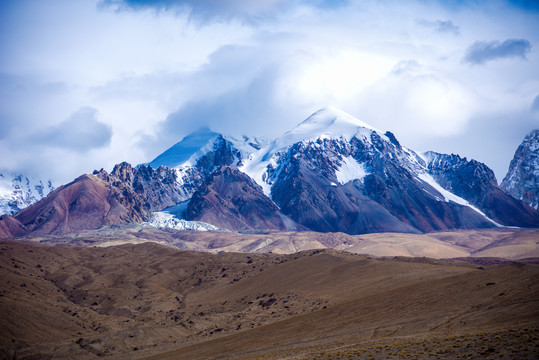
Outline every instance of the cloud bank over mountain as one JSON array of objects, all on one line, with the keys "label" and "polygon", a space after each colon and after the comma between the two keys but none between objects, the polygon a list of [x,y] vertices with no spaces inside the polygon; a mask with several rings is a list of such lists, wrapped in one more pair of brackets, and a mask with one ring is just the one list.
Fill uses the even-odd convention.
[{"label": "cloud bank over mountain", "polygon": [[[495,170],[499,181],[506,172],[512,153],[524,135],[537,125],[539,114],[532,105],[538,93],[539,71],[537,54],[539,11],[531,2],[499,1],[480,3],[434,1],[412,2],[270,0],[251,2],[240,0],[215,1],[167,0],[87,0],[67,3],[59,0],[40,2],[25,0],[0,4],[0,136],[3,168],[44,174],[60,183],[97,168],[109,167],[124,160],[134,163],[146,162],[201,125],[232,135],[250,134],[275,138],[311,112],[328,105],[337,106],[380,129],[393,131],[404,145],[421,150],[454,151],[486,163]],[[84,115],[79,114],[80,109],[94,109]]]}]

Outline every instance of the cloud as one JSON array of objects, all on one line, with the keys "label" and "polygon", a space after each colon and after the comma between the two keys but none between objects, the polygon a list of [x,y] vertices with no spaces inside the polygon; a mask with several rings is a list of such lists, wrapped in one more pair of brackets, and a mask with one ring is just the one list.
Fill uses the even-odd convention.
[{"label": "cloud", "polygon": [[362,119],[383,130],[390,130],[403,140],[403,144],[412,144],[420,142],[425,138],[443,138],[460,134],[465,130],[468,125],[469,120],[475,109],[475,98],[473,93],[469,91],[463,83],[451,77],[430,72],[429,69],[423,68],[415,61],[404,61],[397,64],[392,72],[366,89],[359,98],[359,106],[357,111]]},{"label": "cloud", "polygon": [[64,114],[62,107],[70,102],[64,95],[70,91],[70,87],[66,84],[61,82],[41,82],[29,76],[20,76],[3,73],[0,73],[0,114],[0,140],[10,137],[16,136],[21,132],[27,134],[29,130],[35,128],[37,124],[43,126],[48,123],[57,119]]},{"label": "cloud", "polygon": [[67,119],[55,126],[50,127],[35,137],[38,143],[53,147],[58,147],[81,152],[105,147],[110,144],[112,136],[112,130],[110,126],[100,122],[97,118],[97,110],[89,107],[82,107]]},{"label": "cloud", "polygon": [[100,4],[104,7],[112,7],[118,10],[142,10],[171,11],[188,12],[194,19],[204,22],[215,20],[229,20],[235,18],[243,20],[259,20],[260,18],[271,17],[284,7],[286,0],[259,0],[255,1],[249,0],[103,0]]},{"label": "cloud", "polygon": [[[279,135],[290,127],[295,125],[315,109],[306,109],[300,104],[283,101],[276,93],[287,91],[281,86],[288,70],[270,63],[257,70],[245,68],[247,72],[256,72],[245,79],[239,79],[235,86],[212,96],[199,96],[181,105],[177,110],[170,113],[163,122],[158,125],[155,133],[152,137],[142,134],[139,138],[139,146],[146,150],[151,159],[189,133],[203,126],[207,126],[213,130],[221,133],[236,136],[248,135],[270,138]],[[223,78],[218,81],[228,81]],[[257,53],[254,48],[253,54]]]},{"label": "cloud", "polygon": [[244,134],[249,135],[259,131],[260,123],[273,120],[266,115],[273,112],[274,104],[272,100],[276,79],[279,75],[276,69],[267,68],[262,71],[250,82],[244,86],[234,89],[214,98],[202,99],[185,104],[177,111],[169,115],[166,120],[161,126],[160,142],[167,138],[177,140],[188,128],[192,130],[206,124],[215,130],[237,135]]},{"label": "cloud", "polygon": [[[241,45],[224,45],[208,56],[208,62],[198,70],[182,78],[181,82],[186,90],[179,90],[183,98],[150,132],[137,134],[139,147],[145,149],[149,157],[153,157],[192,131],[202,126],[208,126],[213,130],[236,136],[249,135],[277,136],[318,108],[305,108],[305,102],[297,99],[298,89],[298,82],[290,79],[292,74],[296,74],[310,62],[310,58],[304,59],[304,52],[298,52],[295,38],[291,38],[286,34],[273,34],[260,37],[257,42],[247,46]],[[324,102],[321,107],[329,104]]]},{"label": "cloud", "polygon": [[424,19],[416,19],[417,24],[434,30],[440,33],[448,33],[452,34],[456,36],[460,35],[461,31],[460,27],[454,24],[449,20],[441,21],[443,20],[438,20],[432,21]]},{"label": "cloud", "polygon": [[539,95],[537,95],[534,100],[531,107],[531,111],[534,112],[539,112]]},{"label": "cloud", "polygon": [[[42,166],[45,176],[56,170],[63,178],[76,176],[95,167],[111,169],[114,164],[124,160],[134,164],[146,162],[202,124],[232,135],[263,135],[269,138],[280,135],[321,107],[334,105],[381,129],[393,131],[403,144],[415,149],[431,149],[425,139],[436,145],[440,139],[452,139],[446,149],[465,155],[465,140],[458,140],[473,126],[473,116],[507,113],[514,126],[527,127],[524,119],[509,115],[525,113],[536,122],[538,112],[530,113],[530,107],[537,93],[537,52],[528,49],[539,40],[536,29],[539,15],[512,4],[527,2],[501,0],[493,2],[434,1],[324,0],[128,0],[47,1],[19,0],[15,2],[0,2],[0,54],[0,167],[9,164],[23,171]],[[505,61],[503,71],[496,67],[462,66],[465,51],[476,39],[498,39],[502,41],[515,38],[530,41],[518,57],[528,56],[529,62]],[[98,115],[93,109],[65,119],[85,104],[100,110]]]},{"label": "cloud", "polygon": [[398,62],[393,68],[391,72],[395,75],[401,75],[406,74],[415,73],[421,70],[421,65],[417,60],[413,59],[411,60],[403,60]]},{"label": "cloud", "polygon": [[468,63],[474,65],[480,65],[493,60],[507,58],[520,58],[526,60],[526,54],[531,50],[532,46],[528,40],[524,39],[508,39],[501,43],[498,41],[475,41],[467,50],[463,60],[464,63]]},{"label": "cloud", "polygon": [[307,6],[324,10],[337,9],[347,5],[350,0],[297,0],[293,1],[281,0],[168,0],[102,0],[99,4],[100,7],[108,8],[113,8],[119,11],[132,10],[154,10],[158,12],[165,11],[187,12],[195,20],[205,23],[217,20],[228,20],[235,19],[246,22],[252,25],[261,20],[266,20],[271,19],[283,11],[297,8],[301,6]]}]

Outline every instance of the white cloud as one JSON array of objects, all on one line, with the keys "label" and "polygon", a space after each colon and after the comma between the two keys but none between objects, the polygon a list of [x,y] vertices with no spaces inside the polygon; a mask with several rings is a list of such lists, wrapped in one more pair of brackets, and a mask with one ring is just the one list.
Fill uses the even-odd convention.
[{"label": "white cloud", "polygon": [[502,42],[498,41],[476,41],[468,48],[462,62],[476,65],[480,65],[493,60],[508,58],[518,58],[526,60],[526,54],[530,52],[532,47],[529,41],[525,39],[508,39]]},{"label": "white cloud", "polygon": [[416,141],[426,136],[439,137],[444,137],[462,133],[475,110],[475,103],[474,94],[467,89],[464,85],[453,79],[442,74],[436,74],[423,70],[419,70],[417,62],[411,62],[415,66],[410,70],[403,73],[402,65],[397,67],[398,73],[392,72],[371,86],[365,89],[362,95],[358,111],[362,113],[362,117],[371,119],[378,124],[388,125],[387,119],[393,119],[389,124],[393,127],[383,129],[392,131],[406,143]]},{"label": "white cloud", "polygon": [[112,137],[112,131],[110,126],[99,121],[97,117],[97,110],[89,107],[82,107],[65,120],[55,126],[44,129],[32,137],[39,143],[52,147],[58,147],[83,153],[93,149],[103,148],[109,145]]},{"label": "white cloud", "polygon": [[[0,149],[5,156],[0,166],[38,167],[46,172],[56,168],[58,178],[73,178],[91,166],[110,168],[119,161],[146,162],[201,124],[207,124],[222,132],[276,136],[294,126],[317,109],[330,104],[340,107],[376,127],[394,132],[403,145],[426,150],[451,139],[451,152],[473,152],[478,160],[495,158],[481,151],[480,145],[469,146],[469,130],[491,132],[489,139],[503,139],[504,119],[510,119],[515,132],[504,148],[516,146],[517,131],[525,134],[537,113],[529,110],[539,88],[537,12],[523,11],[504,1],[482,4],[433,2],[323,1],[258,1],[246,3],[242,0],[217,1],[159,0],[158,8],[145,6],[127,11],[114,11],[114,6],[101,6],[98,0],[36,2],[22,0],[0,6]],[[110,143],[97,141],[108,136],[97,136],[91,144],[77,150],[60,138],[55,139],[56,147],[42,144],[38,151],[30,142],[34,132],[68,125],[65,119],[87,105],[100,114],[93,118],[94,132],[110,126]],[[483,39],[527,39],[532,49],[524,54],[529,61],[490,61],[487,66],[472,66],[460,63],[470,45]],[[493,127],[483,119],[498,118]],[[490,159],[489,166],[504,167]]]},{"label": "white cloud", "polygon": [[450,20],[435,20],[417,19],[416,22],[417,24],[434,30],[435,31],[443,33],[450,33],[456,36],[460,35],[461,31],[460,27],[456,25]]},{"label": "white cloud", "polygon": [[531,110],[533,112],[539,112],[539,95],[537,95],[534,99],[532,103]]}]

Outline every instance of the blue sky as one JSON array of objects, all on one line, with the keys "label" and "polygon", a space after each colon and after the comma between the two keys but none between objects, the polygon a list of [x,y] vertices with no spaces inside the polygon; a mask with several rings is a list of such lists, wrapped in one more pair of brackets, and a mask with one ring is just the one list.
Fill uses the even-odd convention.
[{"label": "blue sky", "polygon": [[535,1],[444,1],[214,0],[47,0],[0,1],[0,167],[65,182],[94,169],[109,168],[123,160],[136,164],[148,161],[201,125],[233,135],[249,134],[271,138],[286,132],[321,107],[333,105],[384,131],[391,130],[403,145],[419,151],[430,150],[458,154],[482,161],[494,169],[500,182],[515,151],[527,132],[539,126],[539,7]]}]

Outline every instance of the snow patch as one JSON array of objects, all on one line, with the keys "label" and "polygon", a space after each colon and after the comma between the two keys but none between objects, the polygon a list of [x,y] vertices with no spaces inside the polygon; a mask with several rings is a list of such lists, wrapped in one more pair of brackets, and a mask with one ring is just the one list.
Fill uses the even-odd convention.
[{"label": "snow patch", "polygon": [[369,174],[365,167],[365,163],[360,163],[351,156],[347,156],[349,157],[344,158],[340,168],[336,172],[336,176],[338,181],[341,185],[353,180],[357,179],[362,180],[365,176]]},{"label": "snow patch", "polygon": [[153,212],[150,221],[142,223],[141,225],[150,226],[158,228],[169,228],[179,230],[202,231],[217,231],[222,230],[212,225],[203,222],[195,221],[189,221],[177,218],[173,215],[169,213],[165,212]]},{"label": "snow patch", "polygon": [[18,174],[8,171],[0,170],[0,215],[7,214],[12,215],[47,196],[52,191],[55,189],[51,181],[43,181],[39,179]]},{"label": "snow patch", "polygon": [[[438,201],[453,202],[465,206],[472,208],[475,211],[480,214],[486,219],[498,227],[505,227],[491,219],[484,213],[464,199],[450,192],[437,183],[434,178],[430,175],[426,173],[418,174],[419,179],[428,184],[444,197],[441,199],[437,194],[429,193],[435,197]],[[424,190],[428,192],[427,189]]]}]

